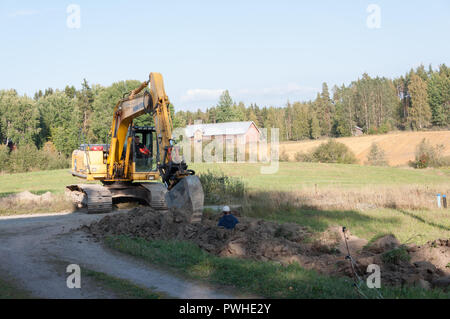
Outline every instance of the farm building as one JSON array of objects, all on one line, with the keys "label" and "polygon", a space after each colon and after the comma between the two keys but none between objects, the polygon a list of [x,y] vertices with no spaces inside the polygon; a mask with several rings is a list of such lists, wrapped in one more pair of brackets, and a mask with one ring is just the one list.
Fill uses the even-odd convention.
[{"label": "farm building", "polygon": [[259,141],[261,137],[261,133],[253,121],[247,122],[231,122],[208,124],[200,124],[188,125],[185,129],[186,136],[191,139],[192,142],[200,142],[218,139],[237,141],[240,137],[243,141],[245,138],[245,143],[254,143]]},{"label": "farm building", "polygon": [[357,126],[355,126],[353,130],[353,136],[360,136],[364,135],[363,129]]}]

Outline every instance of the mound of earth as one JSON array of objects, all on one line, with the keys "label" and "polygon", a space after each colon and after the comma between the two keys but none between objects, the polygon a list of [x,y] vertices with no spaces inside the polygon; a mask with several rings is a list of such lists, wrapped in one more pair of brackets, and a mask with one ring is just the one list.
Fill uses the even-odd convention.
[{"label": "mound of earth", "polygon": [[28,191],[24,191],[19,193],[10,195],[4,198],[2,198],[2,201],[17,202],[40,202],[51,201],[52,199],[52,195],[49,191],[41,195],[37,195],[32,193]]},{"label": "mound of earth", "polygon": [[[245,258],[257,260],[278,262],[284,265],[296,262],[306,269],[314,269],[320,273],[341,276],[353,276],[351,266],[345,258],[348,254],[347,246],[355,262],[359,276],[365,278],[368,264],[378,264],[381,268],[382,284],[395,285],[418,285],[424,288],[429,288],[433,286],[445,287],[449,268],[446,268],[450,254],[449,240],[438,240],[422,246],[402,246],[394,236],[390,235],[379,239],[369,245],[366,240],[354,236],[347,231],[347,245],[344,239],[344,235],[341,227],[331,227],[321,234],[313,234],[305,227],[291,223],[282,224],[246,217],[239,217],[240,222],[232,231],[217,226],[219,215],[204,216],[201,223],[193,224],[186,223],[184,218],[175,212],[157,212],[148,207],[137,207],[127,212],[103,217],[105,218],[81,228],[98,238],[114,235],[124,235],[144,238],[148,240],[162,239],[166,240],[170,239],[190,241],[211,254],[222,256]],[[397,259],[396,249],[401,249],[408,257]]]}]

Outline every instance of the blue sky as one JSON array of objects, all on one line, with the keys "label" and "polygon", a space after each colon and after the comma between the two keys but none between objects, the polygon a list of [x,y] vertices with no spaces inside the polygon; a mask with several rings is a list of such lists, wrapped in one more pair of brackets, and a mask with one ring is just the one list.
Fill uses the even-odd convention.
[{"label": "blue sky", "polygon": [[[333,1],[147,1],[16,1],[2,0],[0,4],[0,89],[16,88],[20,93],[33,95],[36,90],[48,87],[63,88],[67,84],[79,86],[84,77],[91,83],[108,85],[116,81],[128,79],[146,80],[150,71],[161,72],[165,79],[166,91],[177,109],[196,109],[214,105],[222,90],[229,89],[234,100],[263,105],[283,106],[288,101],[313,99],[325,80],[329,85],[349,83],[366,72],[373,76],[398,76],[421,64],[450,64],[450,0],[410,1],[403,0],[389,1],[363,0]],[[80,6],[81,27],[73,30],[67,27],[67,6],[73,3]],[[367,6],[377,4],[381,10],[381,29],[367,28]]]}]

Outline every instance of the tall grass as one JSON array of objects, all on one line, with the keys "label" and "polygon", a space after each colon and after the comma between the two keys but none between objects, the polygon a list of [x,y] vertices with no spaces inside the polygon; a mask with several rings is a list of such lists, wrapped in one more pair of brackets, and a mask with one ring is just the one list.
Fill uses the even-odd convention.
[{"label": "tall grass", "polygon": [[244,198],[245,190],[245,183],[239,178],[227,176],[222,172],[208,170],[206,173],[199,174],[200,181],[201,181],[205,196],[205,204],[223,204],[233,202],[240,201]]}]

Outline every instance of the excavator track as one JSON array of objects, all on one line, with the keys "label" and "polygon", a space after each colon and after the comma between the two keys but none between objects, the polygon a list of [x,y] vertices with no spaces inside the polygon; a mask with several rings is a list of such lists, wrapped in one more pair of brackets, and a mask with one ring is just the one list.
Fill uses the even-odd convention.
[{"label": "excavator track", "polygon": [[112,207],[114,200],[123,198],[136,200],[151,207],[156,210],[160,211],[164,211],[168,210],[165,198],[167,191],[163,184],[157,183],[128,184],[114,183],[112,184],[99,185],[97,184],[79,184],[66,186],[67,191],[75,204],[80,208],[87,208],[87,212],[90,214],[95,214],[108,213],[112,211]]},{"label": "excavator track", "polygon": [[158,211],[176,210],[185,214],[191,223],[197,223],[202,221],[204,196],[202,186],[197,176],[188,176],[183,179],[169,191],[162,183],[123,183],[117,182],[103,185],[95,184],[79,184],[66,186],[66,190],[73,201],[80,208],[87,208],[88,214],[98,214],[111,212],[113,203],[122,200],[133,200],[149,206]]},{"label": "excavator track", "polygon": [[80,184],[76,185],[70,185],[65,187],[72,193],[70,195],[79,208],[86,207],[89,214],[96,214],[107,213],[112,210],[112,197],[111,193],[108,189],[101,185],[95,184]]}]

